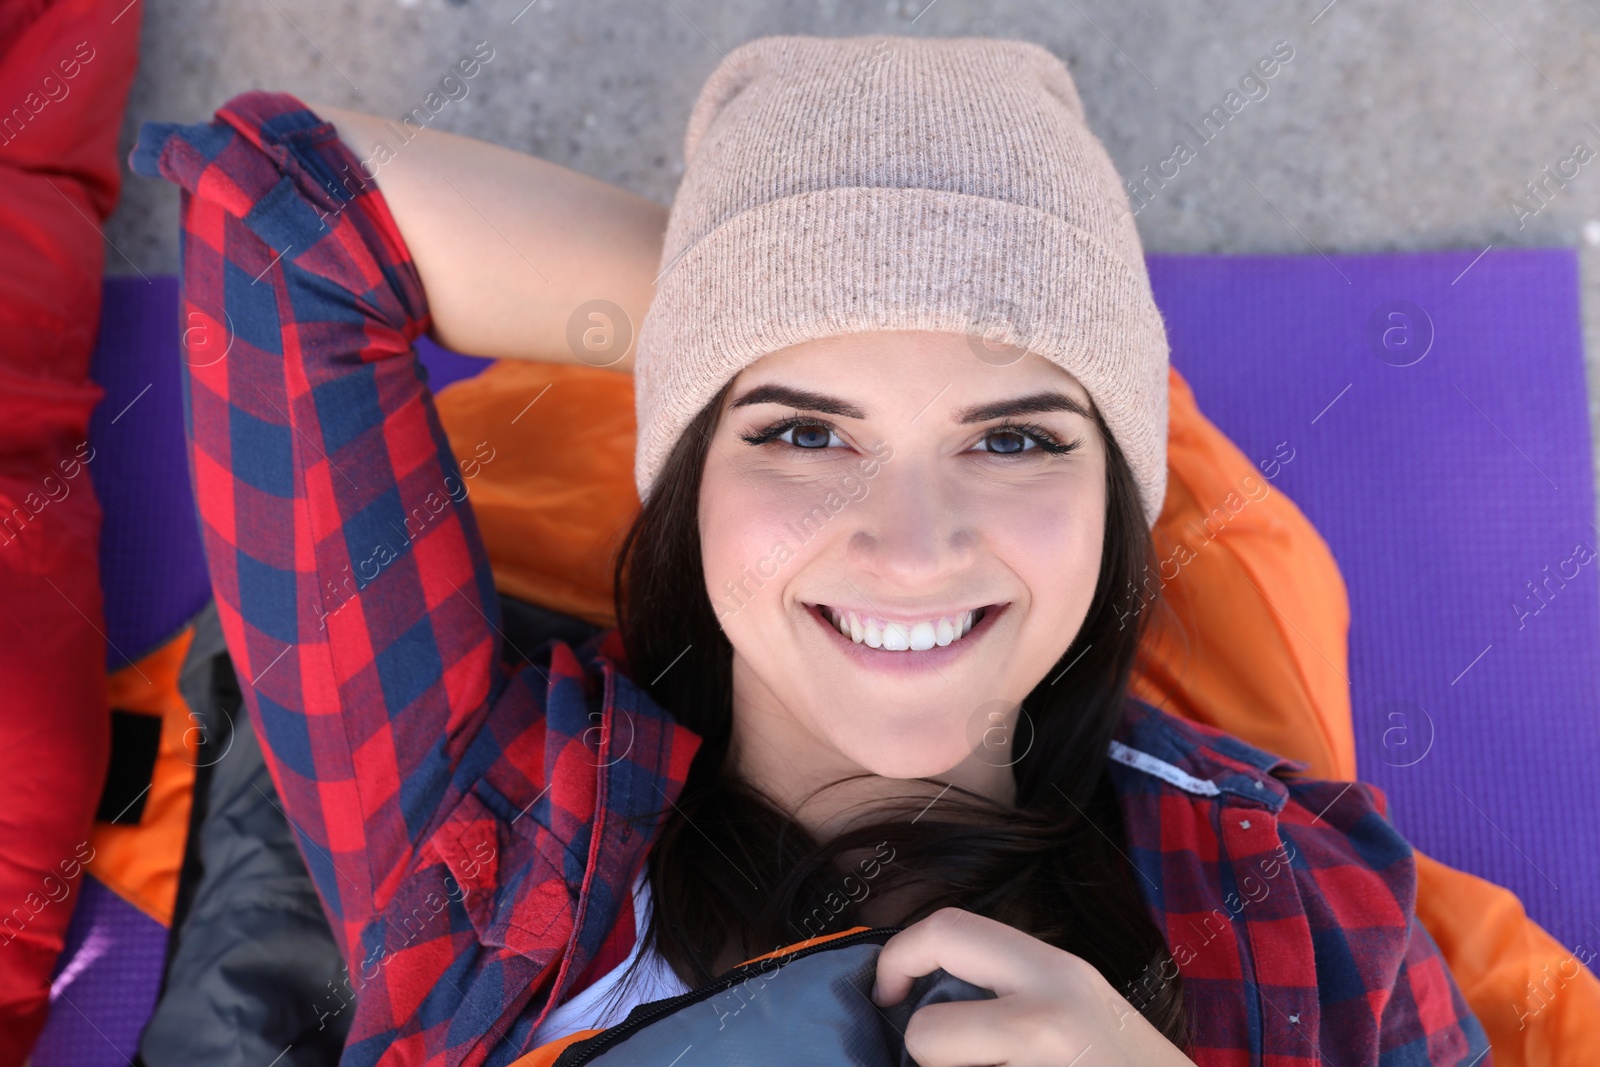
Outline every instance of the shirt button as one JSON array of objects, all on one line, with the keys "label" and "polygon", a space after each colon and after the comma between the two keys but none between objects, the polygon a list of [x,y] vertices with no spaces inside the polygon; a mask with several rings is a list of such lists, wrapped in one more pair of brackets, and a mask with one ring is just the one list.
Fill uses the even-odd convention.
[{"label": "shirt button", "polygon": [[1241,820],[1240,825],[1241,829],[1247,830],[1251,827],[1251,823],[1249,819]]}]

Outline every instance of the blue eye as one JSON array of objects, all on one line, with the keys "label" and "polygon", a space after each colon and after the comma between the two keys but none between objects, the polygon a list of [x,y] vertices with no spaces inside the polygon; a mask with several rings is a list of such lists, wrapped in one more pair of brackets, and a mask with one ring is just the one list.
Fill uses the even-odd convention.
[{"label": "blue eye", "polygon": [[[1039,445],[1031,435],[1016,430],[1002,429],[993,431],[985,436],[984,441],[992,445],[986,451],[999,454],[1010,454],[1037,449]],[[1002,442],[1001,447],[993,447],[994,442]]]},{"label": "blue eye", "polygon": [[781,440],[787,439],[787,443],[803,449],[825,449],[835,442],[842,443],[830,427],[820,423],[796,423],[776,436]]},{"label": "blue eye", "polygon": [[[1030,423],[1006,423],[989,430],[974,451],[998,455],[1017,455],[1032,451],[1041,451],[1053,455],[1065,455],[1078,449],[1083,442],[1078,440],[1063,444],[1051,432],[1040,426]],[[998,443],[998,447],[980,447]]]},{"label": "blue eye", "polygon": [[812,418],[794,417],[783,421],[758,432],[742,434],[741,438],[751,445],[762,445],[775,440],[794,448],[812,451],[820,451],[836,445],[844,444],[830,424]]}]

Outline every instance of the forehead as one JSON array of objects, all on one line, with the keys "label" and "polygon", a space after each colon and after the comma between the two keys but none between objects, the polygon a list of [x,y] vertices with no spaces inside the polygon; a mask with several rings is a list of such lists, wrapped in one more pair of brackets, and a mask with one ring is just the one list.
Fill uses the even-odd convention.
[{"label": "forehead", "polygon": [[1064,393],[1091,408],[1092,399],[1076,377],[1040,355],[1012,346],[990,346],[979,336],[948,332],[917,331],[871,331],[836,335],[800,343],[769,353],[742,370],[730,395],[736,398],[753,385],[775,382],[812,387],[827,386],[829,392],[837,396],[866,395],[882,390],[926,392],[929,397],[943,389],[961,395],[986,394],[1002,395],[1024,390],[1050,389]]}]

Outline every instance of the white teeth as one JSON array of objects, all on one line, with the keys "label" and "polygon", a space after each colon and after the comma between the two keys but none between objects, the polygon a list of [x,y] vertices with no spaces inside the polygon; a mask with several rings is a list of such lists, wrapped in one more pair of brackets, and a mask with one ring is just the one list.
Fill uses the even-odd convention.
[{"label": "white teeth", "polygon": [[924,651],[937,646],[944,647],[964,637],[971,629],[975,621],[976,611],[969,611],[910,624],[887,621],[849,611],[841,615],[833,609],[824,607],[824,614],[839,632],[856,643],[888,651]]},{"label": "white teeth", "polygon": [[909,649],[909,639],[904,624],[889,622],[884,625],[883,636],[883,649],[890,651],[904,651]]}]

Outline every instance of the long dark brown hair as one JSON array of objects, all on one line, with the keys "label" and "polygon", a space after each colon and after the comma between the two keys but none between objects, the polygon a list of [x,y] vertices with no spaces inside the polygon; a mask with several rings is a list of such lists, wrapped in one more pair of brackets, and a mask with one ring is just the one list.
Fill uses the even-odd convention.
[{"label": "long dark brown hair", "polygon": [[1086,620],[1059,660],[1023,701],[1015,742],[1016,805],[1008,807],[953,786],[935,806],[886,807],[892,816],[821,841],[737,776],[726,761],[732,724],[732,648],[718,622],[705,583],[697,514],[705,457],[731,380],[683,432],[620,547],[615,572],[615,605],[631,676],[683,725],[703,739],[675,807],[662,813],[662,829],[649,857],[652,918],[642,935],[691,987],[715,978],[715,961],[728,949],[741,961],[806,938],[859,925],[855,885],[876,894],[902,889],[917,904],[896,923],[903,926],[944,906],[956,906],[1008,924],[1087,960],[1169,1040],[1184,1045],[1186,1025],[1180,981],[1142,982],[1169,959],[1165,940],[1144,907],[1127,860],[1120,811],[1109,780],[1107,750],[1120,716],[1151,602],[1122,595],[1140,585],[1154,559],[1152,540],[1127,461],[1095,411],[1106,452],[1107,509],[1100,572]]}]

